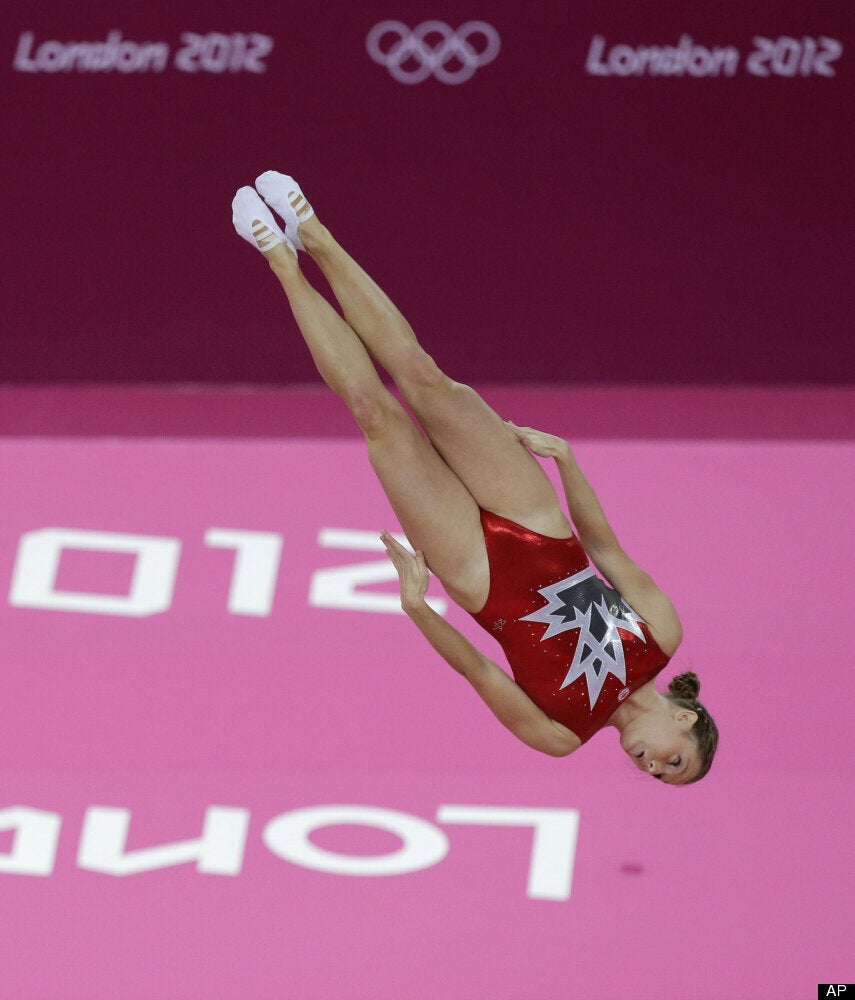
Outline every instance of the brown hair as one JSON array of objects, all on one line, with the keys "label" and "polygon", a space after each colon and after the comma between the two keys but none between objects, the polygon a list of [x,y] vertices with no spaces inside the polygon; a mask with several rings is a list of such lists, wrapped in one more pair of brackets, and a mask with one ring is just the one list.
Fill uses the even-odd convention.
[{"label": "brown hair", "polygon": [[668,686],[668,698],[677,705],[695,712],[698,717],[690,732],[698,748],[701,765],[697,775],[685,784],[700,780],[709,770],[718,745],[719,736],[717,726],[707,710],[698,700],[700,689],[700,681],[694,672],[685,672],[672,679]]}]

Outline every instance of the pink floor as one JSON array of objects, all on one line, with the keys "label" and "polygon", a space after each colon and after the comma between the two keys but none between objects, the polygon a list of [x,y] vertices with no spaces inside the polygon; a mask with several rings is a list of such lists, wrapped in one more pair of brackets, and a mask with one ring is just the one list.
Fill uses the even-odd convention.
[{"label": "pink floor", "polygon": [[[628,550],[676,600],[687,638],[673,665],[697,671],[722,733],[722,748],[707,780],[676,790],[634,772],[607,731],[569,760],[543,757],[513,741],[401,616],[377,532],[395,525],[358,441],[316,391],[0,390],[0,565],[3,680],[0,821],[0,995],[7,999],[458,1000],[813,998],[817,983],[852,981],[852,666],[850,652],[854,393],[843,390],[504,390],[487,393],[506,416],[568,435]],[[495,656],[499,651],[462,613],[440,602],[450,620]]]}]

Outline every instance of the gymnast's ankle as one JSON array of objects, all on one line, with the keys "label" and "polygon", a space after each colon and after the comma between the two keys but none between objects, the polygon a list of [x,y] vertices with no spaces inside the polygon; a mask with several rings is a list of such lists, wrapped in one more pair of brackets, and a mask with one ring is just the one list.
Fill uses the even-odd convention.
[{"label": "gymnast's ankle", "polygon": [[306,251],[311,255],[322,255],[327,250],[335,246],[335,242],[329,230],[318,219],[316,215],[300,225],[300,235]]},{"label": "gymnast's ankle", "polygon": [[275,246],[264,254],[267,260],[269,265],[274,272],[281,276],[295,272],[299,272],[299,267],[296,254],[287,244],[283,243]]}]

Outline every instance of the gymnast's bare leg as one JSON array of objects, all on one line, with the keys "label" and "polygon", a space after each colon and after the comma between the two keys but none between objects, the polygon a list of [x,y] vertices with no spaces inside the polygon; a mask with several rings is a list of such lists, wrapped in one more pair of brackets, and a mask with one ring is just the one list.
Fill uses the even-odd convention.
[{"label": "gymnast's bare leg", "polygon": [[370,461],[411,544],[424,553],[427,563],[442,582],[452,599],[467,610],[477,611],[485,603],[489,586],[489,571],[477,503],[459,479],[415,425],[398,400],[385,388],[365,347],[345,321],[310,284],[300,270],[296,254],[285,242],[274,243],[264,222],[264,207],[259,200],[257,208],[251,205],[248,217],[258,245],[286,294],[295,319],[317,367],[327,386],[339,395],[351,411],[366,440]]},{"label": "gymnast's bare leg", "polygon": [[[348,323],[377,362],[390,374],[440,454],[471,493],[478,505],[544,534],[559,537],[570,537],[572,528],[545,473],[504,422],[470,387],[460,384],[445,375],[418,342],[408,322],[384,292],[341,247],[316,215],[299,217],[299,238],[328,280]],[[294,199],[294,205],[303,210],[304,198]]]}]

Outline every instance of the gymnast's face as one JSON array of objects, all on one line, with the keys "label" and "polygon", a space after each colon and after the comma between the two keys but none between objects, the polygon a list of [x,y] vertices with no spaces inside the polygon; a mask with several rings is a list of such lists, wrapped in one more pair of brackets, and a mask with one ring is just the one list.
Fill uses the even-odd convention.
[{"label": "gymnast's face", "polygon": [[696,713],[687,709],[675,708],[673,712],[639,717],[625,727],[621,735],[621,745],[638,769],[652,775],[655,779],[672,784],[683,784],[695,777],[700,767],[700,761],[697,746],[691,734],[691,730],[697,718]]}]

